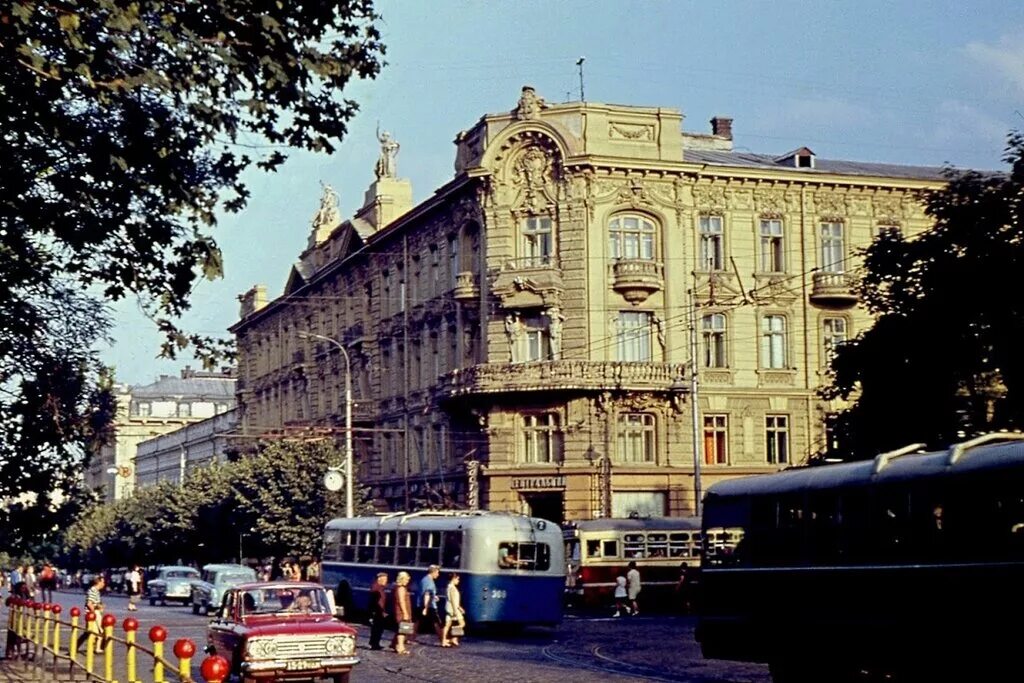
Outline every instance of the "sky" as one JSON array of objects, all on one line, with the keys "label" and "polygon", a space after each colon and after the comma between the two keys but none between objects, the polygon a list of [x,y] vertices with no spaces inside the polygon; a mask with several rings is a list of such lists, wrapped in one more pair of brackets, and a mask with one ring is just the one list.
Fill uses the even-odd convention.
[{"label": "sky", "polygon": [[[391,132],[401,146],[397,159],[397,174],[412,181],[415,202],[424,200],[453,176],[454,136],[487,114],[513,110],[523,85],[532,85],[549,103],[581,99],[577,60],[583,56],[584,98],[590,102],[678,108],[685,115],[684,130],[709,134],[712,115],[732,116],[735,149],[778,154],[807,145],[819,158],[999,169],[1008,131],[1024,128],[1024,4],[1020,0],[880,2],[874,0],[719,2],[608,0],[492,0],[380,0],[377,4],[388,62],[377,79],[357,83],[343,94],[361,105],[347,137],[332,156],[296,153],[277,174],[249,173],[252,199],[243,213],[223,215],[213,233],[224,253],[225,278],[198,285],[182,325],[191,332],[224,336],[238,317],[238,295],[260,282],[272,298],[281,295],[291,266],[304,248],[325,181],[338,191],[343,218],[359,209],[379,154],[376,125]],[[138,386],[198,364],[193,358],[158,359],[160,336],[132,301],[114,305],[113,343],[100,349],[104,361],[115,366],[118,381]]]}]

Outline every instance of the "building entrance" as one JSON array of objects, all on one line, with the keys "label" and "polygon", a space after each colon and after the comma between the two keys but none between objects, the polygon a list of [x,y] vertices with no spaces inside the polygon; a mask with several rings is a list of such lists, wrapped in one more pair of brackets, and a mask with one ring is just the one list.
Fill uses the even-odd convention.
[{"label": "building entrance", "polygon": [[550,521],[560,525],[564,522],[564,509],[563,493],[520,493],[527,506],[529,515]]}]

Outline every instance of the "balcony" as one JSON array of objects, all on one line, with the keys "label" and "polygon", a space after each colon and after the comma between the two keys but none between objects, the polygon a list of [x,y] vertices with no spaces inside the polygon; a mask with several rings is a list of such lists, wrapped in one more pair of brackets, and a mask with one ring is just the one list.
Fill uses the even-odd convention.
[{"label": "balcony", "polygon": [[557,260],[550,256],[543,256],[508,260],[502,269],[492,272],[491,290],[498,298],[503,308],[510,309],[517,309],[554,306],[559,305],[564,289],[561,269]]},{"label": "balcony", "polygon": [[611,275],[613,288],[632,304],[639,304],[646,300],[651,294],[660,291],[664,288],[664,271],[662,263],[651,260],[635,259],[622,259],[611,263]]},{"label": "balcony", "polygon": [[812,287],[810,294],[810,299],[812,303],[823,306],[840,308],[852,306],[857,303],[858,298],[854,288],[855,280],[852,275],[845,273],[818,272],[813,274]]},{"label": "balcony", "polygon": [[675,381],[685,373],[685,364],[661,363],[638,363],[564,360],[515,364],[499,363],[483,364],[453,371],[440,379],[438,389],[443,397],[450,398],[508,392],[533,392],[559,390],[588,391],[616,390],[669,391]]},{"label": "balcony", "polygon": [[480,294],[480,289],[477,283],[475,274],[470,271],[465,272],[461,272],[456,275],[456,282],[453,291],[453,295],[456,300],[463,301],[471,301],[479,298]]}]

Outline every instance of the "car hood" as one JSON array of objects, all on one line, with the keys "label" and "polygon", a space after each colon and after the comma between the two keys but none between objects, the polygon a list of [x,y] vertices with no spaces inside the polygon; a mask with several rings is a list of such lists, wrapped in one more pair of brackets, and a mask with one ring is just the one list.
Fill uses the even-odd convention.
[{"label": "car hood", "polygon": [[336,620],[328,615],[299,615],[282,617],[278,615],[257,615],[244,618],[244,623],[247,628],[249,637],[262,636],[292,635],[294,636],[335,634],[356,635],[356,630],[342,622]]}]

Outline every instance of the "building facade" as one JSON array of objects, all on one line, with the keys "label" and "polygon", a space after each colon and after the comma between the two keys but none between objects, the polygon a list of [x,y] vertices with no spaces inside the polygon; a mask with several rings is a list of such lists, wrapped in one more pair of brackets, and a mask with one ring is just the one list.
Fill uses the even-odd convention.
[{"label": "building facade", "polygon": [[[397,178],[386,148],[361,210],[342,222],[329,188],[283,294],[270,301],[261,285],[242,296],[241,319],[234,327],[240,353],[238,395],[241,426],[246,436],[317,427],[343,434],[345,374],[352,376],[357,475],[390,510],[450,503],[482,508],[523,511],[558,521],[631,514],[682,515],[695,511],[696,459],[704,487],[722,478],[767,472],[804,460],[824,447],[827,406],[815,394],[826,381],[829,350],[871,324],[856,298],[857,250],[883,229],[915,233],[930,227],[917,193],[942,186],[940,169],[820,160],[806,147],[778,157],[732,150],[732,120],[715,117],[710,134],[684,132],[679,110],[584,103],[547,104],[528,87],[512,111],[485,117],[456,137],[455,177],[415,207],[408,182]],[[690,387],[694,371],[699,382],[695,413]]]},{"label": "building facade", "polygon": [[218,462],[226,462],[229,451],[235,447],[231,435],[238,429],[238,410],[234,408],[214,416],[185,425],[171,432],[138,443],[135,460],[136,486],[141,487],[153,485],[161,481],[182,482],[190,470]]},{"label": "building facade", "polygon": [[116,385],[114,389],[117,407],[112,433],[112,441],[91,457],[85,476],[86,485],[100,493],[106,502],[132,496],[139,475],[136,458],[141,443],[191,424],[231,411],[235,406],[235,378],[227,374],[200,372],[185,368],[179,377],[164,375],[151,385]]}]

